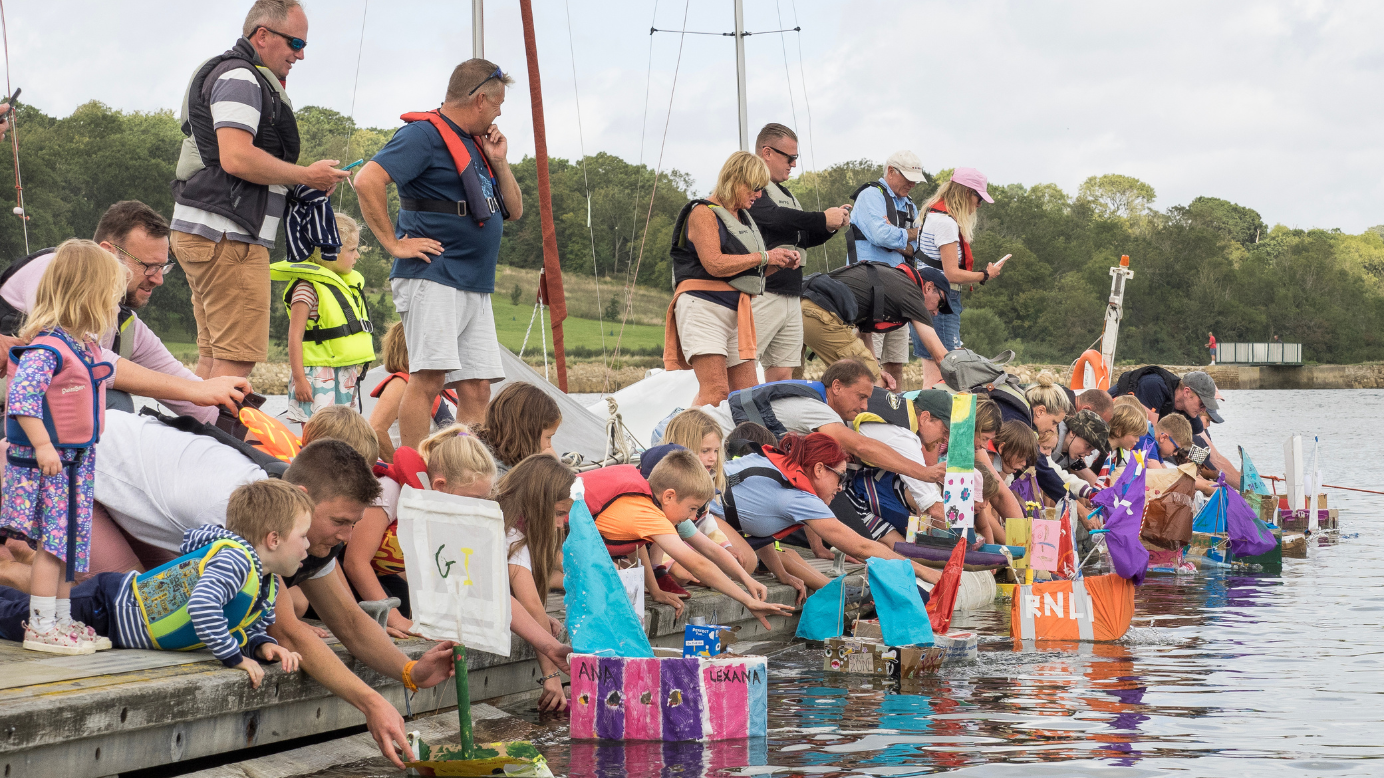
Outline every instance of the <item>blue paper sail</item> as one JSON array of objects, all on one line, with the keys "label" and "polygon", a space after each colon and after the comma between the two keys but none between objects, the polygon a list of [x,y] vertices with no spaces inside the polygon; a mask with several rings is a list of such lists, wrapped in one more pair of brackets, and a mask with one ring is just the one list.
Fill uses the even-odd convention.
[{"label": "blue paper sail", "polygon": [[1239,446],[1239,451],[1242,463],[1240,491],[1264,495],[1271,495],[1270,491],[1260,476],[1256,468],[1243,448]]},{"label": "blue paper sail", "polygon": [[843,633],[844,603],[844,581],[846,576],[842,575],[837,577],[813,594],[805,601],[795,637],[816,641],[823,641],[829,638],[840,637]]},{"label": "blue paper sail", "polygon": [[911,561],[901,559],[891,560],[875,557],[867,560],[867,569],[870,586],[880,624],[883,642],[890,646],[932,646],[934,639],[930,619],[920,594]]},{"label": "blue paper sail", "polygon": [[574,501],[569,517],[569,534],[563,546],[566,627],[575,653],[603,654],[629,658],[653,658],[654,653],[640,622],[630,603],[618,573],[600,536],[584,500],[579,497]]},{"label": "blue paper sail", "polygon": [[1222,489],[1218,488],[1213,493],[1196,517],[1194,521],[1193,531],[1198,533],[1221,534],[1226,533],[1226,495]]},{"label": "blue paper sail", "polygon": [[1104,512],[1105,541],[1116,573],[1138,585],[1142,583],[1147,571],[1149,553],[1139,538],[1145,506],[1145,489],[1146,473],[1145,460],[1141,452],[1129,462],[1114,485],[1095,494],[1090,502],[1102,507]]}]

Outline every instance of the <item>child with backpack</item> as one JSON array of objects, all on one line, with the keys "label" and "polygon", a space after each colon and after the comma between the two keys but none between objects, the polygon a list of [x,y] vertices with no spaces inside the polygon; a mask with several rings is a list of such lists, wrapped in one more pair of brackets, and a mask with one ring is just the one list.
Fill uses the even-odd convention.
[{"label": "child with backpack", "polygon": [[289,314],[288,341],[292,396],[288,416],[292,421],[306,422],[317,409],[332,405],[348,405],[355,402],[359,375],[375,358],[371,326],[363,294],[364,278],[353,269],[359,257],[360,227],[354,219],[339,214],[334,217],[343,244],[334,256],[319,252],[305,262],[282,261],[271,265],[271,280],[291,282],[285,291],[283,300]]},{"label": "child with backpack", "polygon": [[0,535],[24,539],[37,548],[31,569],[28,620],[22,635],[24,649],[60,654],[89,653],[98,644],[108,647],[90,628],[72,618],[70,594],[76,574],[88,571],[95,473],[95,445],[103,428],[106,384],[115,372],[112,364],[101,361],[100,337],[115,326],[119,303],[125,293],[129,270],[94,242],[74,239],[61,244],[38,286],[36,298],[19,336],[30,344],[12,349],[10,356],[11,374],[7,397],[6,436],[10,442],[4,472],[4,493],[0,500]]}]

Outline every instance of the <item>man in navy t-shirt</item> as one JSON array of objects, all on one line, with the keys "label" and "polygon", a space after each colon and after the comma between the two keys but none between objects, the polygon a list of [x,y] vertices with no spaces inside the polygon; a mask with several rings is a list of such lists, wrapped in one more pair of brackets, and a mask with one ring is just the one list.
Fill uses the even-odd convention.
[{"label": "man in navy t-shirt", "polygon": [[[383,248],[395,258],[390,280],[395,306],[401,317],[408,349],[410,379],[399,410],[400,444],[417,447],[429,430],[432,402],[446,386],[457,390],[457,419],[472,424],[483,419],[491,384],[504,378],[490,301],[504,221],[518,219],[522,213],[522,194],[506,160],[507,140],[495,124],[512,79],[491,62],[473,58],[459,65],[451,74],[444,103],[435,111],[404,114],[405,125],[362,169],[355,182],[365,220]],[[386,188],[396,183],[401,204],[397,226],[388,219]]]}]

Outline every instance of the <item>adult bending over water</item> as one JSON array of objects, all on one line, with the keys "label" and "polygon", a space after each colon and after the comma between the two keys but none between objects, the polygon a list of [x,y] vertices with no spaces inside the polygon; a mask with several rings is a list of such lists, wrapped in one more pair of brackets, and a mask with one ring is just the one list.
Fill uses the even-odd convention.
[{"label": "adult bending over water", "polygon": [[[833,546],[856,558],[905,559],[883,544],[865,538],[839,521],[827,503],[848,486],[847,454],[830,436],[820,433],[805,435],[789,433],[774,447],[736,459],[727,464],[728,484],[722,500],[723,516],[749,538],[760,558],[779,580],[803,592],[805,587],[814,591],[829,583],[829,579],[803,563],[796,554],[778,552],[775,541],[805,524]],[[941,572],[914,563],[915,573],[926,581],[937,582]]]},{"label": "adult bending over water", "polygon": [[[236,449],[204,436],[178,430],[150,417],[110,411],[97,456],[96,499],[105,504],[116,523],[138,541],[175,553],[184,530],[203,524],[223,524],[229,494],[241,484],[269,477],[266,472]],[[315,505],[308,537],[310,556],[296,575],[284,582],[286,587],[299,586],[322,621],[355,658],[382,675],[402,681],[410,661],[371,617],[358,607],[337,562],[365,509],[380,493],[379,483],[359,453],[342,441],[322,439],[305,446],[283,474],[283,480],[305,489]],[[404,747],[404,720],[388,701],[352,673],[306,623],[295,617],[290,597],[280,597],[276,609],[276,622],[270,634],[288,649],[302,654],[302,666],[314,679],[361,711],[383,754],[400,766],[395,746]],[[433,647],[409,671],[410,682],[423,689],[446,680],[451,672],[450,643]],[[518,613],[514,623],[539,652],[563,667],[568,649]]]}]

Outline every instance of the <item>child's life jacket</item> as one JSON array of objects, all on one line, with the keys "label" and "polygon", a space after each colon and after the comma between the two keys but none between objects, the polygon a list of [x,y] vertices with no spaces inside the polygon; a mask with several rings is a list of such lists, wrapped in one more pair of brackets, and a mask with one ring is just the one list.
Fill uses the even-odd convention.
[{"label": "child's life jacket", "polygon": [[[114,373],[114,365],[100,361],[100,349],[94,344],[79,346],[64,332],[54,330],[41,332],[28,346],[16,346],[10,350],[10,363],[16,366],[24,351],[45,350],[57,355],[58,364],[43,398],[43,423],[53,447],[61,449],[82,449],[91,447],[98,441],[104,425],[105,383]],[[13,445],[33,446],[15,416],[6,417],[6,436]]]},{"label": "child's life jacket", "polygon": [[[594,520],[619,498],[628,495],[641,495],[656,505],[651,487],[635,465],[612,465],[583,473],[578,476],[583,482],[585,503]],[[646,540],[626,541],[615,541],[607,539],[605,544],[613,556],[624,555],[650,543]]]},{"label": "child's life jacket", "polygon": [[246,630],[267,611],[272,613],[277,591],[276,576],[264,574],[259,559],[252,546],[242,538],[227,531],[213,541],[165,564],[131,579],[132,592],[154,647],[161,650],[194,650],[206,647],[196,630],[187,608],[192,593],[212,557],[225,548],[245,555],[249,561],[249,574],[233,598],[222,607],[230,634],[242,648],[248,640]]},{"label": "child's life jacket", "polygon": [[375,359],[372,336],[373,326],[369,320],[363,293],[364,280],[362,275],[354,270],[342,276],[316,263],[280,261],[270,266],[271,281],[290,281],[284,293],[284,304],[291,314],[292,291],[298,280],[312,284],[318,300],[318,317],[316,321],[308,320],[303,337],[303,365],[308,366],[342,367],[367,364]]},{"label": "child's life jacket", "polygon": [[[393,462],[388,465],[376,464],[374,473],[379,477],[388,477],[401,486],[410,486],[416,489],[428,489],[427,462],[412,447],[402,446],[395,450]],[[403,574],[405,570],[404,556],[397,535],[398,523],[396,518],[389,523],[371,560],[371,567],[377,577],[389,575]]]},{"label": "child's life jacket", "polygon": [[[441,406],[444,400],[453,407],[457,407],[458,401],[455,389],[444,389],[433,401],[431,412],[434,423],[440,427],[444,427],[455,422],[455,418],[450,410]],[[378,399],[391,380],[400,379],[407,383],[411,375],[406,372],[393,372],[387,374],[369,393],[370,397]]]}]

